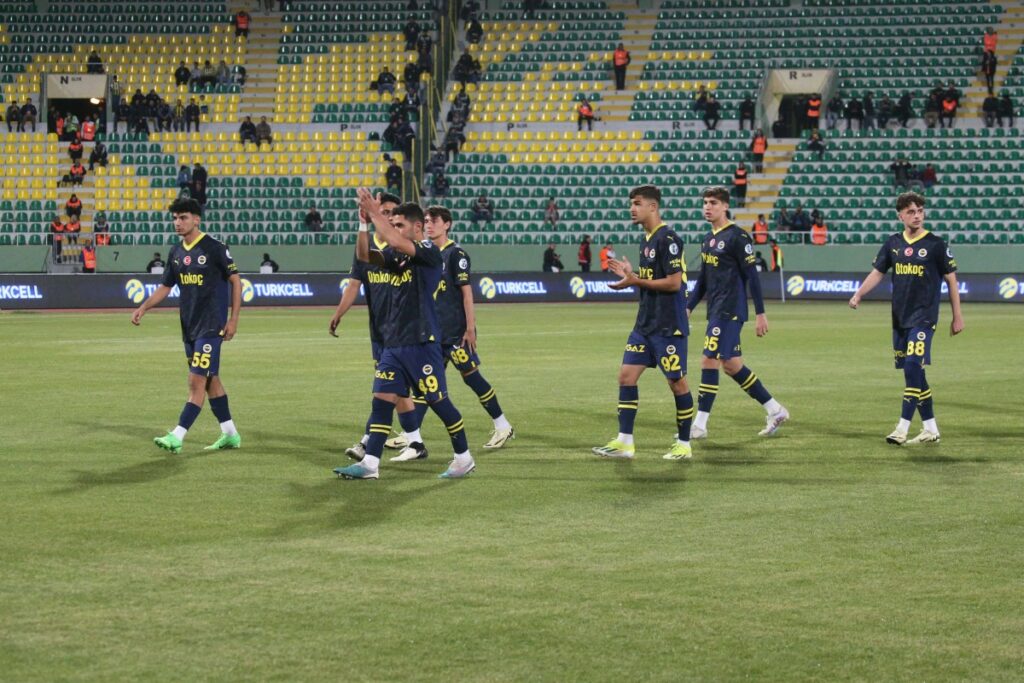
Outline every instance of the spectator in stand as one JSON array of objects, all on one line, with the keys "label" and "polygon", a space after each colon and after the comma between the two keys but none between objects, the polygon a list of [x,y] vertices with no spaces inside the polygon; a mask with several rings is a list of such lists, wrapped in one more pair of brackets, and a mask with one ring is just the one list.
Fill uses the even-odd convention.
[{"label": "spectator in stand", "polygon": [[68,174],[64,177],[63,182],[73,185],[81,185],[87,173],[85,168],[80,161],[76,161],[71,167]]},{"label": "spectator in stand", "polygon": [[610,266],[609,261],[616,258],[616,254],[613,247],[610,243],[606,242],[599,252],[599,263],[602,272],[608,272]]},{"label": "spectator in stand", "polygon": [[759,173],[763,172],[763,160],[768,147],[767,139],[762,129],[757,129],[752,136],[750,149],[751,150],[755,173]]},{"label": "spectator in stand", "polygon": [[751,231],[753,242],[756,244],[765,244],[768,242],[769,228],[764,214],[758,214],[757,219],[752,226]]},{"label": "spectator in stand", "polygon": [[[157,127],[158,131],[171,131],[174,117],[174,112],[171,106],[165,100],[161,100],[156,111]],[[83,124],[83,133],[87,124]]]},{"label": "spectator in stand", "polygon": [[820,128],[820,119],[822,102],[821,95],[816,93],[810,96],[807,101],[806,118],[806,125],[809,130],[815,130]]},{"label": "spectator in stand", "polygon": [[792,230],[802,232],[809,232],[811,225],[811,218],[805,213],[801,204],[798,204],[793,213],[790,219]]},{"label": "spectator in stand", "polygon": [[247,141],[257,145],[256,129],[255,125],[252,121],[250,116],[246,116],[240,126],[239,131],[239,137],[240,143],[244,145]]},{"label": "spectator in stand", "polygon": [[145,115],[147,118],[156,119],[156,111],[161,100],[160,96],[156,93],[155,89],[151,89],[144,98],[146,110]]},{"label": "spectator in stand", "polygon": [[406,65],[403,72],[403,82],[407,89],[407,90],[418,89],[420,80],[421,70],[416,60],[410,60]]},{"label": "spectator in stand", "polygon": [[74,139],[70,143],[68,149],[69,157],[72,162],[80,161],[83,156],[83,145],[79,136],[76,135]]},{"label": "spectator in stand", "polygon": [[953,97],[951,93],[947,92],[942,101],[941,105],[942,107],[939,118],[940,126],[944,128],[954,128],[956,115],[958,106],[958,101]]},{"label": "spectator in stand", "polygon": [[997,67],[997,58],[993,52],[985,51],[982,57],[980,68],[985,80],[987,90],[990,96],[994,94],[994,78]]},{"label": "spectator in stand", "polygon": [[28,124],[31,124],[32,133],[36,131],[36,123],[38,115],[38,110],[33,104],[30,96],[21,107],[21,117],[20,122],[22,127],[18,129],[23,131],[27,128]]},{"label": "spectator in stand", "polygon": [[92,172],[97,164],[102,167],[106,166],[108,162],[108,151],[103,141],[101,140],[96,143],[91,152],[89,158],[89,165],[88,170]]},{"label": "spectator in stand", "polygon": [[995,53],[996,51],[998,40],[998,34],[993,27],[987,27],[984,35],[983,36],[983,51]]},{"label": "spectator in stand", "polygon": [[863,118],[862,125],[862,129],[871,129],[876,127],[876,116],[875,106],[873,98],[873,93],[867,92],[862,101]]},{"label": "spectator in stand", "polygon": [[696,111],[703,111],[706,109],[708,98],[708,93],[704,84],[699,84],[698,90],[695,94],[693,109]]},{"label": "spectator in stand", "polygon": [[857,120],[860,131],[864,131],[864,110],[863,105],[857,97],[853,96],[846,105],[846,130],[852,130],[852,121]]},{"label": "spectator in stand", "polygon": [[198,86],[202,84],[202,78],[203,76],[202,69],[199,62],[195,61],[190,71],[190,76],[189,83]]},{"label": "spectator in stand", "polygon": [[188,166],[183,164],[180,168],[177,178],[177,183],[179,187],[179,196],[186,191],[191,192],[192,175]]},{"label": "spectator in stand", "polygon": [[460,13],[460,19],[465,22],[468,22],[479,15],[481,8],[481,6],[478,0],[468,0],[463,3]]},{"label": "spectator in stand", "polygon": [[446,158],[450,154],[453,161],[459,153],[460,146],[466,142],[465,136],[460,129],[453,127],[448,129],[443,142],[443,148],[446,154]]},{"label": "spectator in stand", "polygon": [[826,146],[821,136],[819,131],[812,131],[811,137],[807,144],[808,149],[817,153],[817,157],[819,161],[823,159],[824,154],[826,150]]},{"label": "spectator in stand", "polygon": [[95,214],[93,222],[93,230],[95,237],[96,246],[108,246],[110,242],[110,227],[106,217],[105,211],[100,210]]},{"label": "spectator in stand", "polygon": [[65,206],[65,212],[68,217],[75,217],[80,218],[82,211],[82,203],[75,193],[72,193]]},{"label": "spectator in stand", "polygon": [[739,130],[744,130],[744,121],[750,121],[750,130],[753,131],[755,124],[755,104],[751,98],[748,95],[739,106]]},{"label": "spectator in stand", "polygon": [[466,30],[466,39],[469,43],[474,45],[479,44],[482,39],[484,31],[482,25],[478,19],[474,18],[470,22],[468,27]]},{"label": "spectator in stand", "polygon": [[944,92],[946,97],[955,100],[958,107],[961,97],[961,93],[956,87],[953,81],[949,81]]},{"label": "spectator in stand", "polygon": [[279,271],[279,266],[277,262],[272,259],[268,253],[264,253],[263,258],[260,265],[261,272],[264,272],[264,269],[268,269],[270,273],[275,273]]},{"label": "spectator in stand", "polygon": [[74,113],[65,113],[64,137],[66,141],[71,141],[78,137],[79,137],[80,125],[80,121]]},{"label": "spectator in stand", "polygon": [[442,149],[433,148],[432,154],[428,162],[425,166],[425,171],[430,174],[443,172],[447,163],[447,153]]},{"label": "spectator in stand", "polygon": [[18,105],[16,100],[12,100],[11,104],[8,106],[6,114],[6,121],[9,133],[13,132],[11,128],[13,123],[17,132],[23,132],[23,126],[21,120],[21,109]]},{"label": "spectator in stand", "polygon": [[240,86],[244,86],[246,82],[247,74],[246,68],[240,64],[236,64],[232,69],[234,81]]},{"label": "spectator in stand", "polygon": [[589,272],[592,260],[591,245],[590,239],[588,235],[583,235],[581,243],[578,250],[578,263],[581,272]]},{"label": "spectator in stand", "polygon": [[82,123],[81,132],[81,139],[85,142],[94,142],[97,130],[97,124],[93,120],[91,116],[87,115],[84,122]]},{"label": "spectator in stand", "polygon": [[435,173],[433,178],[432,191],[433,196],[438,197],[445,197],[448,195],[450,188],[449,182],[443,171]]},{"label": "spectator in stand", "polygon": [[273,147],[273,137],[271,127],[267,120],[266,116],[261,116],[260,123],[256,125],[256,139],[257,145],[262,145],[265,141],[269,147]]},{"label": "spectator in stand", "polygon": [[130,106],[123,98],[118,105],[114,109],[114,132],[116,133],[118,129],[118,123],[125,122],[126,126],[126,133],[128,129],[130,117]]},{"label": "spectator in stand", "polygon": [[464,87],[466,83],[475,83],[479,81],[482,70],[479,60],[474,59],[467,49],[460,57],[457,61],[453,70],[453,77]]},{"label": "spectator in stand", "polygon": [[893,174],[893,180],[894,188],[898,189],[902,188],[904,189],[908,187],[910,182],[910,177],[913,166],[905,157],[898,157],[890,166],[890,170]]},{"label": "spectator in stand", "polygon": [[87,57],[87,73],[92,74],[104,74],[104,66],[101,58],[94,48]]},{"label": "spectator in stand", "polygon": [[314,232],[319,232],[323,230],[323,220],[321,215],[314,204],[311,204],[309,212],[306,215],[304,219],[304,224],[307,230]]},{"label": "spectator in stand", "polygon": [[779,208],[775,222],[777,230],[784,231],[792,230],[792,218],[784,206]]},{"label": "spectator in stand", "polygon": [[983,118],[985,126],[990,128],[995,125],[997,116],[999,109],[999,101],[995,96],[989,93],[984,100],[982,106]]},{"label": "spectator in stand", "polygon": [[927,128],[935,128],[939,121],[941,109],[941,102],[937,96],[933,94],[931,94],[926,104],[923,117]]},{"label": "spectator in stand", "polygon": [[927,163],[920,175],[920,181],[925,189],[929,189],[938,183],[937,174],[935,169],[931,163]]},{"label": "spectator in stand", "polygon": [[625,89],[625,83],[627,67],[631,61],[630,53],[624,48],[624,44],[620,42],[613,54],[613,63],[616,85],[616,90],[621,90]]},{"label": "spectator in stand", "polygon": [[390,72],[388,67],[384,66],[376,80],[377,88],[378,93],[382,94],[387,93],[394,95],[396,84],[396,79],[394,74]]},{"label": "spectator in stand", "polygon": [[713,94],[708,95],[705,107],[703,119],[707,130],[715,130],[720,120],[720,104]]},{"label": "spectator in stand", "polygon": [[166,265],[159,252],[154,252],[153,258],[146,264],[146,272],[153,274],[163,274]]},{"label": "spectator in stand", "polygon": [[912,109],[912,95],[908,92],[904,92],[897,104],[895,110],[895,114],[903,128],[908,127],[910,119],[915,115]]},{"label": "spectator in stand", "polygon": [[201,112],[195,98],[191,98],[189,104],[185,109],[185,118],[186,132],[190,132],[193,124],[197,133],[200,131],[200,118]]},{"label": "spectator in stand", "polygon": [[205,208],[206,200],[207,202],[206,192],[208,180],[208,175],[206,170],[199,162],[195,162],[192,173],[192,181],[190,189],[191,197],[200,204],[201,208]]},{"label": "spectator in stand", "polygon": [[811,238],[811,244],[819,246],[823,246],[827,244],[828,240],[827,232],[827,226],[822,215],[819,212],[813,221],[810,228]]},{"label": "spectator in stand", "polygon": [[470,209],[470,214],[471,222],[475,225],[482,220],[489,223],[493,220],[494,214],[494,203],[486,197],[486,194],[482,192],[479,197],[475,200]]},{"label": "spectator in stand", "polygon": [[586,123],[588,131],[592,131],[592,125],[595,118],[595,114],[594,109],[590,102],[584,97],[577,106],[577,117],[578,131],[582,131],[583,124]]},{"label": "spectator in stand", "polygon": [[232,78],[231,71],[225,60],[222,59],[217,67],[216,74],[216,83],[219,85],[225,86],[230,84]]},{"label": "spectator in stand", "polygon": [[191,73],[184,60],[181,60],[178,67],[174,73],[175,82],[177,87],[186,86],[188,85],[191,79]]},{"label": "spectator in stand", "polygon": [[76,245],[79,243],[79,236],[81,233],[81,227],[80,220],[75,217],[71,217],[65,227],[65,246]]},{"label": "spectator in stand", "polygon": [[180,98],[178,98],[172,112],[171,126],[173,131],[177,132],[185,130],[185,106]]},{"label": "spectator in stand", "polygon": [[1014,126],[1014,105],[1012,99],[1007,91],[1003,91],[1002,97],[1000,98],[999,107],[997,115],[998,124],[1002,128],[1004,117],[1007,121],[1007,126],[1011,128]]},{"label": "spectator in stand", "polygon": [[420,31],[420,27],[415,18],[410,18],[405,25],[402,32],[405,38],[406,43],[405,48],[406,51],[412,51],[416,49],[416,44]]},{"label": "spectator in stand", "polygon": [[544,0],[523,0],[522,5],[525,19],[533,19],[535,11],[542,8]]},{"label": "spectator in stand", "polygon": [[218,79],[217,69],[213,65],[210,60],[205,60],[201,72],[200,84],[204,86],[213,85],[217,83]]},{"label": "spectator in stand", "polygon": [[554,196],[550,196],[544,211],[544,222],[554,227],[557,225],[560,217],[560,213],[558,205]]},{"label": "spectator in stand", "polygon": [[826,108],[826,126],[828,130],[832,130],[836,127],[838,120],[843,114],[844,104],[841,93],[837,91],[829,101]]},{"label": "spectator in stand", "polygon": [[63,238],[65,230],[65,225],[59,216],[55,216],[50,225],[50,243],[52,247],[52,257],[54,262],[59,261],[61,256]]},{"label": "spectator in stand", "polygon": [[471,101],[463,86],[459,90],[453,103],[453,108],[462,112],[467,115],[471,107]]},{"label": "spectator in stand", "polygon": [[549,243],[543,255],[543,261],[542,270],[545,272],[562,272],[565,268],[560,258],[560,255],[556,253],[554,243]]},{"label": "spectator in stand", "polygon": [[385,173],[385,180],[388,191],[401,196],[403,177],[402,168],[398,165],[396,160],[392,158],[388,167]]},{"label": "spectator in stand", "polygon": [[233,22],[236,28],[236,37],[248,37],[251,24],[251,16],[245,10],[241,10],[235,14]]},{"label": "spectator in stand", "polygon": [[878,126],[879,129],[886,129],[889,121],[893,117],[894,111],[894,106],[890,97],[886,94],[879,102],[877,114]]},{"label": "spectator in stand", "polygon": [[117,75],[112,75],[110,79],[109,90],[111,101],[111,107],[115,108],[120,105],[122,98],[122,92],[121,85],[118,79]]},{"label": "spectator in stand", "polygon": [[735,205],[738,209],[744,207],[747,189],[748,177],[748,172],[744,163],[740,162],[734,172],[733,193],[735,200]]}]

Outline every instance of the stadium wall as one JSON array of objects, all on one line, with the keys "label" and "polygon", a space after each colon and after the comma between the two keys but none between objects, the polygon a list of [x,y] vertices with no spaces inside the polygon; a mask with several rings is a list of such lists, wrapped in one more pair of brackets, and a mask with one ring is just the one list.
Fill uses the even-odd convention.
[{"label": "stadium wall", "polygon": [[[139,304],[160,285],[161,276],[145,274],[43,275],[0,274],[0,309],[46,309],[125,308]],[[523,273],[477,273],[471,278],[475,300],[481,303],[635,301],[638,293],[633,290],[615,291],[608,286],[615,279],[600,273]],[[273,275],[243,274],[242,305],[273,306],[335,305],[349,280],[344,275],[319,273],[279,273]],[[845,301],[860,286],[860,279],[840,272],[796,271],[783,273],[762,273],[762,285],[766,298],[794,300],[824,300]],[[960,276],[960,293],[965,302],[983,301],[1024,303],[1024,270],[1013,273],[964,274]],[[886,300],[892,287],[886,282],[869,295],[867,299]],[[177,294],[176,287],[162,305],[175,306]]]},{"label": "stadium wall", "polygon": [[[353,246],[275,246],[235,246],[230,249],[242,271],[257,272],[263,253],[269,253],[285,272],[334,273],[345,271],[351,262]],[[864,274],[868,270],[877,250],[878,245],[833,245],[826,247],[795,245],[784,245],[786,267],[791,270],[796,269]],[[474,270],[490,272],[518,272],[539,271],[544,247],[533,245],[473,245],[468,247],[472,257]],[[973,273],[1007,273],[1024,271],[1024,248],[1012,246],[991,246],[957,245],[953,247],[961,271]],[[98,271],[102,273],[136,273],[145,268],[155,250],[166,255],[168,246],[112,246],[98,249]],[[45,273],[48,247],[6,246],[0,249],[0,273]],[[564,263],[572,270],[576,270],[576,246],[571,244],[558,247]],[[696,245],[687,245],[686,250],[690,271],[694,270],[698,263]],[[636,247],[619,245],[619,251],[633,259]],[[767,246],[757,246],[765,258],[769,256]],[[594,259],[598,249],[593,248]]]}]

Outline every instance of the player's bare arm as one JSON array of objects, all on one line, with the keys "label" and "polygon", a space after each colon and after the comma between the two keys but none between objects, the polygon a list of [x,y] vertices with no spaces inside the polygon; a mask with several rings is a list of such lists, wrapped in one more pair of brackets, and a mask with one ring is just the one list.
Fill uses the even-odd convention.
[{"label": "player's bare arm", "polygon": [[861,285],[849,301],[849,306],[854,309],[857,309],[862,298],[871,291],[884,279],[885,274],[874,268],[865,278]]},{"label": "player's bare arm", "polygon": [[231,301],[229,318],[223,330],[223,336],[225,341],[229,341],[234,338],[237,331],[238,320],[241,306],[241,294],[242,286],[240,277],[236,272],[229,277],[229,281],[231,288]]},{"label": "player's bare arm", "polygon": [[333,337],[338,337],[336,332],[342,318],[356,301],[361,283],[358,279],[349,278],[348,285],[342,295],[329,324],[329,332]]},{"label": "player's bare arm", "polygon": [[379,197],[374,197],[368,189],[360,187],[357,191],[360,209],[373,223],[376,233],[392,247],[398,251],[409,256],[415,256],[416,252],[414,243],[393,226],[389,218],[383,213]]},{"label": "player's bare arm", "polygon": [[167,297],[171,290],[171,288],[163,285],[159,285],[152,295],[145,300],[131,315],[131,323],[134,325],[140,325],[141,319],[148,310],[158,305]]},{"label": "player's bare arm", "polygon": [[965,327],[961,309],[961,304],[959,295],[958,282],[955,273],[949,273],[943,276],[948,288],[950,304],[952,312],[952,319],[950,325],[950,336],[958,335]]}]

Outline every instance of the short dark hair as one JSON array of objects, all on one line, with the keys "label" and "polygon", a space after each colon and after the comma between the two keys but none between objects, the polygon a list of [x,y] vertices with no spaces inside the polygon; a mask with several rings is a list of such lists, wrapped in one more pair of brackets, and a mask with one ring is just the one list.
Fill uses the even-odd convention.
[{"label": "short dark hair", "polygon": [[170,204],[169,211],[173,214],[178,214],[189,213],[198,216],[202,216],[202,210],[200,204],[196,199],[187,197],[179,197]]},{"label": "short dark hair", "polygon": [[660,205],[662,198],[660,189],[653,185],[643,185],[637,187],[630,191],[629,196],[630,200],[636,197],[653,200]]},{"label": "short dark hair", "polygon": [[440,218],[443,222],[451,224],[453,222],[453,218],[451,212],[448,208],[438,205],[431,205],[425,210],[425,215],[434,218]]},{"label": "short dark hair", "polygon": [[397,205],[402,204],[401,198],[391,193],[385,192],[380,194],[380,203],[393,203]]},{"label": "short dark hair", "polygon": [[706,187],[702,192],[702,198],[714,198],[724,203],[729,204],[730,202],[730,194],[726,188],[720,186]]},{"label": "short dark hair", "polygon": [[423,224],[424,218],[424,214],[423,210],[418,204],[411,202],[400,203],[392,212],[392,216],[401,216],[413,223],[419,222]]},{"label": "short dark hair", "polygon": [[915,192],[906,192],[898,195],[896,202],[896,210],[901,211],[913,204],[914,204],[923,208],[925,206],[926,200],[924,196]]}]

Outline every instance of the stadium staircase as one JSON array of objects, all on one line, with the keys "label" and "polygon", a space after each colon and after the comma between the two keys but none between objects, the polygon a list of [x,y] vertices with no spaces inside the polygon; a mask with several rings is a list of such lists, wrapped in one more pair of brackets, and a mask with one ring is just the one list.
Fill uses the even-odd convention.
[{"label": "stadium staircase", "polygon": [[[279,12],[267,12],[255,9],[252,2],[243,2],[232,0],[228,4],[229,14],[234,15],[241,10],[249,12],[253,19],[248,39],[243,40],[244,50],[242,62],[246,69],[246,82],[238,108],[238,117],[252,116],[254,122],[258,122],[260,116],[266,115],[270,124],[279,123],[275,106],[278,49],[282,33],[285,28],[284,18]],[[261,8],[263,3],[256,3]]]}]

